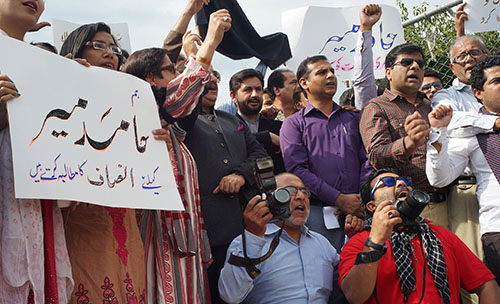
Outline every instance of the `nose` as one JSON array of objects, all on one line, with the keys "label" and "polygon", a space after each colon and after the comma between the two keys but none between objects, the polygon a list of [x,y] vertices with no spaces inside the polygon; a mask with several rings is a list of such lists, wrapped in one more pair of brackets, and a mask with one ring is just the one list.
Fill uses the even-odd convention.
[{"label": "nose", "polygon": [[105,50],[103,52],[105,56],[112,57],[114,55],[115,55],[111,50],[111,46],[109,46],[107,45]]}]

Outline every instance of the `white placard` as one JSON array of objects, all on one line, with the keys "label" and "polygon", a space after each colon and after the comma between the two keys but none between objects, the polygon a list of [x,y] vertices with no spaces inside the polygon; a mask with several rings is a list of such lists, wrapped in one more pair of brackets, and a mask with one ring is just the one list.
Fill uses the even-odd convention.
[{"label": "white placard", "polygon": [[160,128],[160,124],[157,107],[149,84],[131,75],[96,67],[85,67],[74,61],[7,37],[0,36],[0,71],[12,79],[21,94],[19,98],[8,102],[9,123],[12,142],[16,198],[39,198],[81,201],[105,206],[147,209],[182,210],[182,203],[178,192],[165,142],[154,140],[151,131]]},{"label": "white placard", "polygon": [[466,20],[464,25],[466,34],[471,34],[479,32],[483,32],[496,30],[496,31],[500,30],[500,1],[494,0],[466,0],[467,4],[464,9],[468,16],[468,20]]},{"label": "white placard", "polygon": [[[359,27],[359,14],[362,6],[342,8],[308,6],[284,12],[282,18],[283,30],[288,36],[293,56],[286,65],[293,70],[297,68],[301,61],[309,56],[320,54],[325,55],[331,62],[339,79],[346,80],[353,78],[354,58],[354,51],[358,37]],[[382,5],[382,17],[372,28],[373,40],[374,69],[376,78],[384,78],[384,62],[386,54],[395,46],[405,42],[399,11],[392,6]]]},{"label": "white placard", "polygon": [[[74,23],[57,19],[53,19],[51,25],[53,32],[54,46],[60,51],[63,43],[70,33],[74,30],[78,28],[81,24]],[[127,23],[118,23],[114,24],[108,24],[115,39],[121,48],[131,53],[131,46],[128,27]]]}]

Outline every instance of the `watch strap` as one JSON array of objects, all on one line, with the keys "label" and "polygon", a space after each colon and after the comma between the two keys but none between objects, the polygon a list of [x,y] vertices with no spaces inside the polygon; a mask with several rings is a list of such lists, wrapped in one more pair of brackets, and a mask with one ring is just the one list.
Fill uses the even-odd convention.
[{"label": "watch strap", "polygon": [[381,259],[382,257],[385,253],[385,251],[373,250],[374,251],[365,252],[361,252],[357,254],[354,264],[356,265],[361,264],[375,262]]},{"label": "watch strap", "polygon": [[366,245],[364,246],[370,247],[374,249],[379,251],[383,251],[385,253],[387,249],[387,245],[385,243],[383,244],[378,244],[373,242],[370,237],[367,237],[364,244]]}]

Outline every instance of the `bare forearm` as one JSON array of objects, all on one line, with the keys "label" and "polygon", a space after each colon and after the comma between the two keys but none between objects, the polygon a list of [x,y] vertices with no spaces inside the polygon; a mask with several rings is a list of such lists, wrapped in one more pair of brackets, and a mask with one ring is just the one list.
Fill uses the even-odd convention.
[{"label": "bare forearm", "polygon": [[[374,262],[354,265],[344,279],[343,279],[341,288],[348,301],[352,304],[359,303],[364,303],[372,294],[374,290],[376,282],[377,273],[378,265],[378,261]],[[362,252],[367,252],[371,249],[365,246]]]}]

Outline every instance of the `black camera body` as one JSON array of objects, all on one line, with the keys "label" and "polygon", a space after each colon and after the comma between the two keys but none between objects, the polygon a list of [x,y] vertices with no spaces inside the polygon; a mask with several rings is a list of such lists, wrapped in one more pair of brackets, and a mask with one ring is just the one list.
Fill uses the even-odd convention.
[{"label": "black camera body", "polygon": [[288,190],[281,188],[276,190],[276,182],[273,169],[275,168],[272,160],[269,156],[265,158],[260,158],[255,161],[254,173],[257,181],[258,191],[261,194],[265,194],[265,200],[273,217],[269,222],[271,223],[286,220],[290,215],[289,205],[291,198],[291,196]]},{"label": "black camera body", "polygon": [[394,204],[397,209],[398,210],[403,221],[402,223],[395,226],[393,231],[404,232],[415,232],[419,231],[420,227],[419,223],[417,222],[417,218],[430,201],[430,197],[428,193],[419,189],[415,189],[409,192],[406,198],[397,200]]}]

